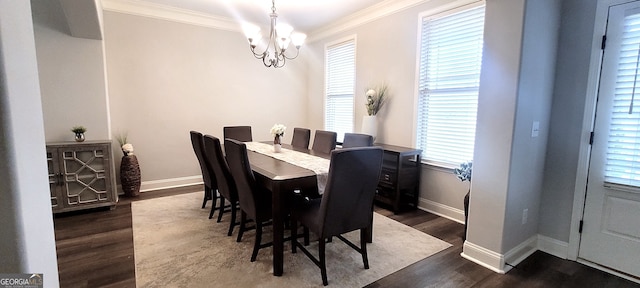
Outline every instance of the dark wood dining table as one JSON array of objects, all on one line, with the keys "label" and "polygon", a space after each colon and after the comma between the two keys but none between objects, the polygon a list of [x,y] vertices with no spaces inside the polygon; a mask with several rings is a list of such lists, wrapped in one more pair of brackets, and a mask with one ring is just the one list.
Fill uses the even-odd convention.
[{"label": "dark wood dining table", "polygon": [[[247,150],[250,164],[257,182],[264,186],[272,192],[273,242],[272,252],[273,256],[273,275],[277,276],[281,276],[283,272],[284,236],[284,221],[293,191],[298,190],[304,191],[313,190],[317,187],[317,178],[315,172],[260,153],[249,150]],[[311,150],[293,148],[287,144],[282,144],[283,148],[297,151],[325,158],[330,158],[329,154],[320,154],[316,153]]]}]

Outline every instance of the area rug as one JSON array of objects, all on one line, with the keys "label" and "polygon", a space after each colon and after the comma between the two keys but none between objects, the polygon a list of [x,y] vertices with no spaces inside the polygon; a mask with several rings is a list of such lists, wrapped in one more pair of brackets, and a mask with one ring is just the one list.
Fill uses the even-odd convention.
[{"label": "area rug", "polygon": [[[209,209],[200,209],[203,195],[199,192],[132,202],[133,227],[137,286],[142,287],[322,287],[320,271],[301,251],[295,254],[290,253],[290,243],[285,244],[283,277],[272,276],[272,263],[271,248],[260,249],[256,262],[250,262],[255,230],[246,232],[241,243],[236,242],[237,227],[232,237],[226,236],[231,214],[226,212],[221,223],[208,219]],[[336,238],[326,246],[327,269],[329,285],[333,287],[362,287],[409,265],[451,246],[443,241],[374,212],[373,243],[367,245],[370,269],[364,270],[361,255]],[[263,241],[268,241],[272,236],[270,227],[266,227],[263,236]],[[359,232],[345,234],[348,239],[358,242]],[[317,245],[312,242],[308,249],[317,256]]]}]

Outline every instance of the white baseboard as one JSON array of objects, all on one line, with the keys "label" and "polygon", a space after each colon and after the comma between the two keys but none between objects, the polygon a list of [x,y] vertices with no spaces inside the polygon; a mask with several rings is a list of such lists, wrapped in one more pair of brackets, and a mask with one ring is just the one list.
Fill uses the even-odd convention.
[{"label": "white baseboard", "polygon": [[464,242],[463,251],[460,255],[464,258],[500,274],[504,274],[509,271],[512,267],[505,267],[504,262],[505,264],[504,256],[501,254],[472,243],[468,240]]},{"label": "white baseboard", "polygon": [[562,259],[568,259],[568,249],[569,243],[561,241],[556,239],[541,235],[538,235],[537,246],[539,250],[544,252]]},{"label": "white baseboard", "polygon": [[464,224],[464,211],[459,209],[426,199],[421,197],[419,199],[418,208],[428,212],[451,220],[459,223]]},{"label": "white baseboard", "polygon": [[536,234],[531,237],[517,246],[513,248],[504,254],[505,264],[509,269],[517,265],[534,253],[534,252],[538,250],[538,235]]},{"label": "white baseboard", "polygon": [[175,178],[159,180],[147,181],[142,182],[140,191],[145,192],[157,190],[182,187],[194,185],[203,185],[202,176],[198,175],[196,176],[192,176]]}]

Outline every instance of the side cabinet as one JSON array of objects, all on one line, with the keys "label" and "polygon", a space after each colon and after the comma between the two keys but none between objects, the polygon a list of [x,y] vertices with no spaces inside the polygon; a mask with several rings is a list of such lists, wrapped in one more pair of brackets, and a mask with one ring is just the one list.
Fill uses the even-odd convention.
[{"label": "side cabinet", "polygon": [[112,179],[111,141],[88,141],[86,142],[74,142],[48,143],[46,147],[51,203],[54,213],[108,206],[115,207],[118,199]]},{"label": "side cabinet", "polygon": [[375,199],[380,202],[391,206],[393,212],[398,213],[404,208],[414,209],[418,207],[419,188],[421,165],[421,151],[423,150],[384,144],[374,144],[383,148],[384,150],[382,169]]}]

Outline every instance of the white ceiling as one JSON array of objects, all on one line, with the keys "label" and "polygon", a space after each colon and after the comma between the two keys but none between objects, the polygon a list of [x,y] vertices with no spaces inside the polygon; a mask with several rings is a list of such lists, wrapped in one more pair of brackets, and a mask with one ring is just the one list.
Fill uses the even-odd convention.
[{"label": "white ceiling", "polygon": [[[395,0],[275,0],[276,11],[279,15],[277,23],[287,23],[294,27],[296,31],[308,33],[330,24],[337,20],[358,12],[366,8]],[[268,25],[272,2],[268,0],[130,0],[139,4],[150,3],[156,5],[166,6],[235,20],[239,23],[248,22],[260,25]]]}]

